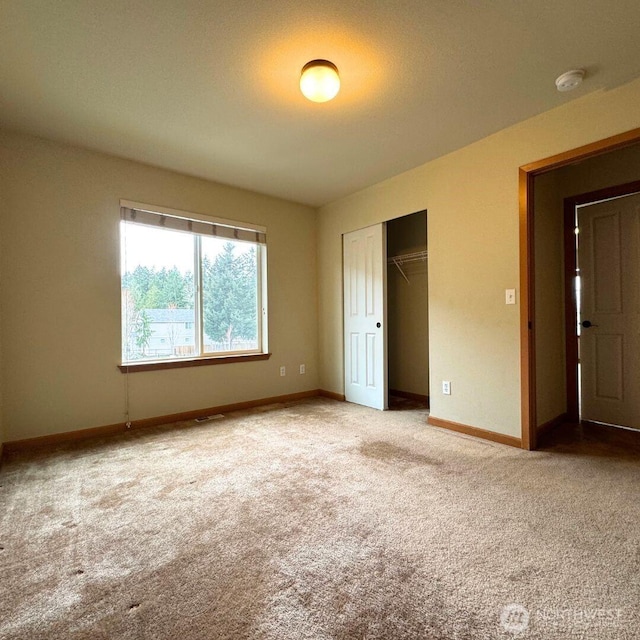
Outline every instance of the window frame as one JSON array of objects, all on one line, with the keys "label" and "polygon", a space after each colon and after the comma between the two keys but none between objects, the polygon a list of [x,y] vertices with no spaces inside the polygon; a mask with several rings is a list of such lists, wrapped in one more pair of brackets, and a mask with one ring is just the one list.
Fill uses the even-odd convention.
[{"label": "window frame", "polygon": [[[122,340],[124,321],[121,302],[121,314],[120,323],[121,331],[120,354],[121,360],[117,367],[124,373],[195,366],[266,360],[272,355],[268,352],[267,261],[266,228],[258,225],[234,221],[227,219],[124,200],[120,200],[121,211],[128,209],[192,221],[199,221],[214,225],[255,232],[264,236],[264,242],[245,241],[254,246],[256,253],[256,310],[258,347],[254,350],[236,350],[220,352],[205,351],[203,305],[204,288],[202,278],[202,239],[205,234],[189,231],[177,231],[190,235],[193,241],[194,255],[194,342],[198,355],[180,356],[173,356],[162,358],[127,361],[123,359],[123,344]],[[119,237],[122,243],[124,225],[135,223],[121,216]],[[122,297],[122,279],[124,275],[121,268],[120,279]],[[154,225],[146,225],[153,229]]]}]

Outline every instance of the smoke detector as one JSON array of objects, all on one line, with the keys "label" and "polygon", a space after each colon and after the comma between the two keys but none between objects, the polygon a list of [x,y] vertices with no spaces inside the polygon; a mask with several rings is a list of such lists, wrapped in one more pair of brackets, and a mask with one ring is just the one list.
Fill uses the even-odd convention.
[{"label": "smoke detector", "polygon": [[558,77],[555,82],[558,92],[565,92],[570,91],[578,87],[582,82],[586,72],[582,69],[577,69],[575,70],[567,71]]}]

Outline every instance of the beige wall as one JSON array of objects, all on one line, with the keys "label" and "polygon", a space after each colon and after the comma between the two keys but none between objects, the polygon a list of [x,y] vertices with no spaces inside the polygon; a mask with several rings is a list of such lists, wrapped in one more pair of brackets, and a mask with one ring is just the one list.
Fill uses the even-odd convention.
[{"label": "beige wall", "polygon": [[640,79],[613,90],[597,92],[509,128],[455,152],[321,208],[319,219],[319,270],[321,387],[336,392],[343,392],[343,367],[341,276],[341,234],[426,208],[429,213],[429,335],[431,387],[438,390],[443,379],[452,381],[452,396],[434,393],[430,401],[433,416],[510,435],[520,436],[520,389],[519,292],[517,306],[504,305],[505,289],[519,286],[518,166],[640,126]]},{"label": "beige wall", "polygon": [[[119,198],[126,199],[268,226],[269,344],[273,357],[268,361],[131,374],[129,382],[131,417],[136,419],[318,388],[317,326],[316,211],[311,208],[112,157],[7,132],[0,134],[0,187],[2,191],[0,270],[2,274],[0,304],[2,359],[3,420],[7,441],[124,421],[125,377],[118,369],[120,349]],[[278,368],[287,365],[287,377],[279,377]],[[306,363],[306,375],[297,374],[300,363]]]},{"label": "beige wall", "polygon": [[566,411],[566,388],[564,326],[564,281],[563,204],[564,198],[640,179],[640,144],[631,147],[586,160],[578,164],[565,167],[535,178],[535,214],[536,341],[537,421],[539,425],[557,417]]},{"label": "beige wall", "polygon": [[566,413],[566,396],[564,330],[564,279],[563,200],[558,172],[554,171],[535,178],[534,193],[535,279],[536,377],[536,401],[538,426]]},{"label": "beige wall", "polygon": [[[403,270],[409,280],[409,284],[396,267],[389,264],[387,281],[388,295],[388,334],[389,388],[422,395],[429,395],[428,297],[427,262],[416,262],[403,265]],[[387,226],[388,256],[399,255],[427,249],[427,217],[425,211],[390,221]]]}]

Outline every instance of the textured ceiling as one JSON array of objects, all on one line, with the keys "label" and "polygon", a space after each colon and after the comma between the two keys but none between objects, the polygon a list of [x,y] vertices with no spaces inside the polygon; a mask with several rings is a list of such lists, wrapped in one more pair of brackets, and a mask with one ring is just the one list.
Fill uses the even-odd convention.
[{"label": "textured ceiling", "polygon": [[[312,205],[323,204],[435,158],[514,123],[595,90],[611,88],[640,76],[640,3],[636,0],[336,0],[219,0],[0,0],[0,125]],[[307,60],[320,57],[332,60],[340,70],[343,88],[334,102],[310,104],[297,89],[300,69]],[[561,73],[576,66],[588,69],[584,85],[570,94],[558,94],[553,81]]]}]

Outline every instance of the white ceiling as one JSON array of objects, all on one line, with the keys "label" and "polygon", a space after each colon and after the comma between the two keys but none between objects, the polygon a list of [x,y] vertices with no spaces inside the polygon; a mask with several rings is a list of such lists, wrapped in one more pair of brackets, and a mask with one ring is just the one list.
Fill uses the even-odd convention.
[{"label": "white ceiling", "polygon": [[[421,164],[514,123],[595,90],[611,88],[640,76],[640,2],[636,0],[318,0],[0,0],[0,125],[307,204],[321,205]],[[334,102],[313,105],[298,92],[299,69],[309,60],[320,57],[332,60],[339,67],[343,88]],[[587,68],[587,77],[581,88],[565,95],[555,91],[554,80],[560,73],[575,67]]]}]

